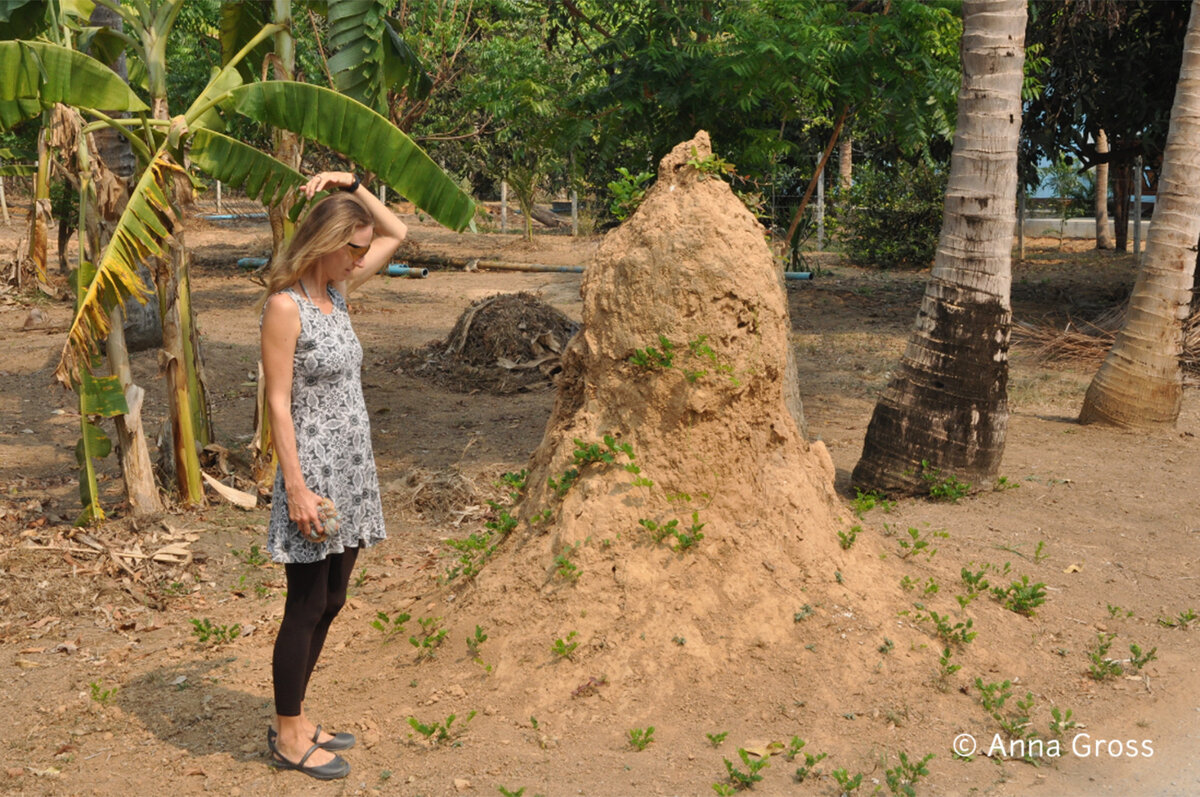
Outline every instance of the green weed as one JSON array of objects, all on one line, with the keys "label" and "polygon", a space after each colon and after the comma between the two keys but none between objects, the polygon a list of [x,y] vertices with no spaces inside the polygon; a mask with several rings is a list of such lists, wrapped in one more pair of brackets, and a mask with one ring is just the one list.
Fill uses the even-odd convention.
[{"label": "green weed", "polygon": [[930,547],[933,538],[948,538],[948,533],[944,531],[933,531],[927,536],[914,526],[907,529],[908,539],[900,539],[898,543],[900,550],[899,556],[903,559],[907,559],[918,553],[924,554],[928,559],[932,559],[938,549]]},{"label": "green weed", "polygon": [[457,719],[457,714],[451,714],[443,721],[426,724],[411,715],[407,721],[415,731],[423,736],[434,745],[453,740],[465,732],[466,726],[476,715],[476,711],[472,710],[457,727],[452,727]]},{"label": "green weed", "polygon": [[249,551],[232,550],[233,556],[241,560],[244,564],[254,567],[260,567],[264,565],[269,564],[270,560],[262,551],[259,544],[255,543],[250,546]]},{"label": "green weed", "polygon": [[1138,672],[1142,669],[1149,663],[1157,658],[1156,652],[1158,647],[1154,647],[1149,650],[1144,652],[1138,644],[1130,644],[1131,655],[1130,662],[1130,668],[1134,673]]},{"label": "green weed", "polygon": [[1030,583],[1027,576],[1022,575],[1020,581],[1014,581],[1007,587],[994,587],[991,591],[996,600],[1012,611],[1027,616],[1034,616],[1036,608],[1045,602],[1046,595],[1045,584],[1041,582]]},{"label": "green weed", "polygon": [[742,764],[747,769],[744,771],[739,769],[728,758],[723,758],[729,783],[736,791],[750,788],[756,783],[762,780],[763,776],[758,772],[770,765],[766,758],[758,759],[752,758],[745,749],[739,748],[737,752]]},{"label": "green weed", "polygon": [[849,550],[855,542],[858,534],[862,532],[862,526],[855,525],[845,532],[839,530],[837,533],[839,540],[840,547],[844,550]]},{"label": "green weed", "polygon": [[856,487],[856,496],[850,503],[852,510],[861,519],[865,513],[879,507],[885,512],[891,512],[895,506],[895,502],[886,499],[886,495],[878,491],[870,491],[864,492]]},{"label": "green weed", "polygon": [[843,795],[851,794],[861,786],[863,778],[863,773],[858,773],[851,777],[845,769],[837,769],[831,773]]},{"label": "green weed", "polygon": [[241,629],[240,624],[226,625],[215,625],[207,618],[199,619],[193,618],[189,620],[193,627],[192,633],[201,644],[221,645],[230,643],[240,635]]},{"label": "green weed", "polygon": [[97,680],[89,683],[91,699],[101,705],[107,705],[115,696],[119,690],[116,686],[107,689],[103,688],[101,681]]},{"label": "green weed", "polygon": [[658,338],[659,348],[648,346],[643,349],[635,349],[634,353],[627,359],[631,364],[649,371],[671,368],[673,363],[675,345],[665,336],[660,334]]},{"label": "green weed", "polygon": [[725,740],[728,735],[728,731],[721,731],[723,732],[711,733],[706,733],[706,737],[713,748],[718,748]]},{"label": "green weed", "polygon": [[572,631],[564,638],[556,638],[552,644],[551,649],[556,656],[561,659],[570,659],[578,646],[578,641],[573,641],[577,635],[577,631]]},{"label": "green weed", "polygon": [[410,636],[409,641],[417,650],[417,660],[428,659],[436,658],[436,649],[443,643],[448,631],[440,626],[442,618],[438,617],[418,618],[418,623],[421,627],[421,634]]},{"label": "green weed", "polygon": [[1051,721],[1049,727],[1052,736],[1060,739],[1063,735],[1077,727],[1077,722],[1074,721],[1072,712],[1069,708],[1065,712],[1061,712],[1057,707],[1051,707]]},{"label": "green weed", "polygon": [[972,485],[952,475],[943,475],[941,469],[933,468],[927,460],[921,460],[921,476],[929,488],[929,496],[935,500],[956,503],[970,493]]},{"label": "green weed", "polygon": [[627,730],[630,747],[639,752],[644,751],[648,745],[654,741],[653,735],[655,730],[653,726],[649,726],[646,728],[635,728]]},{"label": "green weed", "polygon": [[918,761],[910,761],[905,752],[900,752],[898,765],[885,771],[885,780],[891,793],[908,797],[915,797],[915,786],[920,779],[929,775],[926,764],[936,756],[932,753],[928,754]]},{"label": "green weed", "polygon": [[1162,617],[1158,618],[1158,623],[1163,626],[1168,627],[1177,627],[1183,629],[1188,629],[1193,622],[1197,619],[1197,614],[1193,609],[1188,609],[1181,612],[1174,618],[1170,618]]},{"label": "green weed", "polygon": [[477,660],[481,659],[480,649],[483,643],[489,638],[481,626],[476,625],[473,635],[466,637],[466,643],[469,654],[473,659]]},{"label": "green weed", "polygon": [[377,611],[376,618],[369,624],[388,639],[403,632],[404,626],[412,616],[404,612],[399,613],[393,618],[387,613],[383,611]]}]

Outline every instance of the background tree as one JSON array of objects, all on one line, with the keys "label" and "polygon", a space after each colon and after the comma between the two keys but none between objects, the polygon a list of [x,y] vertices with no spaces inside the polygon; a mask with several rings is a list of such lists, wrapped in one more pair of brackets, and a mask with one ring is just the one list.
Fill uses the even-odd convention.
[{"label": "background tree", "polygon": [[1126,248],[1134,160],[1139,156],[1152,168],[1156,168],[1162,156],[1189,10],[1187,0],[1032,0],[1027,33],[1029,46],[1038,48],[1046,63],[1039,76],[1045,89],[1028,103],[1025,118],[1022,174],[1033,175],[1039,162],[1056,161],[1062,152],[1079,160],[1079,171],[1090,169],[1103,159],[1096,149],[1100,130],[1105,131],[1110,151],[1107,155],[1113,181],[1115,246],[1123,252]]},{"label": "background tree", "polygon": [[1189,312],[1196,259],[1196,242],[1200,236],[1200,3],[1193,2],[1191,11],[1163,160],[1163,166],[1145,255],[1131,294],[1126,320],[1103,364],[1090,385],[1080,413],[1080,421],[1129,426],[1172,425],[1178,419],[1182,396],[1182,322]]},{"label": "background tree", "polygon": [[1026,6],[1024,0],[966,2],[963,6],[962,80],[942,231],[935,261],[913,332],[897,372],[876,405],[867,432],[862,456],[851,475],[855,486],[897,494],[927,493],[943,473],[975,481],[993,479],[1002,456],[1007,424],[1007,356],[1010,322],[1011,251],[1015,204]]}]

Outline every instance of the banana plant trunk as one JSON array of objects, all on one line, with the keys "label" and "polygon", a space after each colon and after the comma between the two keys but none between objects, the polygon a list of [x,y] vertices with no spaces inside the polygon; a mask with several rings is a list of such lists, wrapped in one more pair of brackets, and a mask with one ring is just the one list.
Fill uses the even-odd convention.
[{"label": "banana plant trunk", "polygon": [[170,418],[173,468],[181,504],[188,506],[204,505],[204,497],[197,446],[197,432],[194,427],[191,409],[193,400],[188,371],[186,326],[183,320],[184,308],[180,306],[182,266],[186,253],[179,247],[173,247],[169,260],[163,259],[160,263],[156,277],[163,328],[163,344],[160,355],[160,370],[165,374]]},{"label": "banana plant trunk", "polygon": [[118,307],[110,313],[111,329],[106,345],[110,371],[119,378],[129,411],[114,418],[118,441],[118,452],[131,514],[135,517],[146,517],[160,513],[163,509],[154,476],[153,466],[141,417],[145,391],[133,382],[128,352],[122,325],[123,315]]},{"label": "banana plant trunk", "polygon": [[1120,330],[1107,357],[1089,387],[1078,419],[1083,423],[1097,422],[1121,426],[1173,425],[1178,418],[1182,397],[1182,374],[1180,360],[1183,343],[1182,322],[1189,312],[1196,260],[1195,248],[1200,232],[1200,3],[1193,1],[1163,160],[1163,166],[1143,263],[1135,281],[1124,326]]},{"label": "banana plant trunk", "polygon": [[958,99],[958,117],[941,231],[935,261],[911,337],[897,372],[876,405],[852,482],[858,488],[900,495],[925,494],[936,481],[950,475],[975,483],[994,478],[1003,452],[1007,423],[1007,355],[1010,327],[1011,251],[1014,225],[1026,13],[1026,0],[964,2],[962,48],[963,77]]},{"label": "banana plant trunk", "polygon": [[[45,112],[42,116],[42,126],[37,139],[37,168],[34,178],[34,193],[31,204],[29,220],[29,241],[27,253],[27,262],[31,268],[29,275],[36,283],[43,286],[47,285],[47,274],[48,228],[52,216],[49,189],[50,155],[47,139],[47,127],[50,122],[50,114]],[[18,269],[18,280],[23,282],[22,278]]]}]

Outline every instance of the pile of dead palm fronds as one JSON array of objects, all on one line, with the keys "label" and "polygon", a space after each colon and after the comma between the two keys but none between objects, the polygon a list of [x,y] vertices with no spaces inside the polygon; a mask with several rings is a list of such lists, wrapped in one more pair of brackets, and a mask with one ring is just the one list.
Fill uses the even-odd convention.
[{"label": "pile of dead palm fronds", "polygon": [[[1063,329],[1053,324],[1014,323],[1012,331],[1013,344],[1031,347],[1036,357],[1045,362],[1084,364],[1097,364],[1104,359],[1113,344],[1117,333],[1125,322],[1127,306],[1121,305],[1109,309],[1092,320],[1070,319]],[[1200,373],[1200,310],[1187,317],[1183,325],[1183,346],[1181,360],[1183,368],[1190,373]]]}]

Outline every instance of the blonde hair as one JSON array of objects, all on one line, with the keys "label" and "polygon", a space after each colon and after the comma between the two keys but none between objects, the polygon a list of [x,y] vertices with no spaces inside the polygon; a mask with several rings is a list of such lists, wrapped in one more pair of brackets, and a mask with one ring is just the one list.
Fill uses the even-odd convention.
[{"label": "blonde hair", "polygon": [[373,216],[367,207],[349,193],[338,191],[313,205],[296,228],[281,257],[277,258],[267,275],[265,292],[258,303],[260,310],[271,295],[298,282],[314,268],[320,258],[346,245],[357,229],[375,224]]}]

